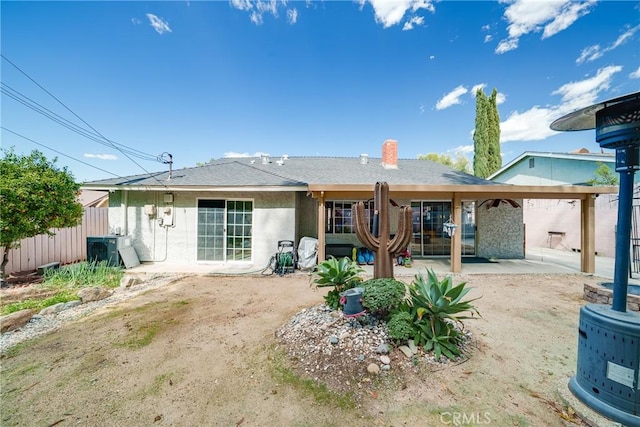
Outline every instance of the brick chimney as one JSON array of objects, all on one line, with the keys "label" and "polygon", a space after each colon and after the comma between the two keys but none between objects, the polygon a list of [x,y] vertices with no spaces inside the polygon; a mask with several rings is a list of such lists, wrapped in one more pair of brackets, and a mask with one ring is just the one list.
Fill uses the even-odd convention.
[{"label": "brick chimney", "polygon": [[389,139],[383,143],[382,148],[382,166],[387,169],[397,169],[398,165],[398,160],[397,141]]}]

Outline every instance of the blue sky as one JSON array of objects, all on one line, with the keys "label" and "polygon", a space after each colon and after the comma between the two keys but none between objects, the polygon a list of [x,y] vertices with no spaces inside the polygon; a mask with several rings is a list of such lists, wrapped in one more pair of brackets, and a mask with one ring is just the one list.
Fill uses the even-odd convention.
[{"label": "blue sky", "polygon": [[[520,0],[499,2],[406,0],[384,1],[230,1],[130,2],[1,2],[2,146],[25,154],[36,148],[69,168],[79,182],[167,169],[155,157],[171,152],[176,169],[224,156],[269,154],[273,156],[380,156],[380,148],[385,139],[397,139],[400,158],[415,158],[422,153],[462,153],[472,158],[476,88],[498,89],[503,165],[525,151],[565,152],[584,147],[599,153],[594,131],[560,133],[549,130],[549,124],[560,116],[593,103],[640,90],[640,2],[623,1],[572,1]],[[118,151],[102,138],[117,143]]]}]

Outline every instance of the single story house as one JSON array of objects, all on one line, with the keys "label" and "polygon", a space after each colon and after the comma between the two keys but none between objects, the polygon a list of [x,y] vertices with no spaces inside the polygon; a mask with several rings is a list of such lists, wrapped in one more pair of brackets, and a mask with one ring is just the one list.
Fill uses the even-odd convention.
[{"label": "single story house", "polygon": [[[591,153],[585,148],[567,153],[543,152],[526,151],[487,178],[492,181],[506,184],[523,185],[586,185],[596,177],[596,169],[605,164],[614,176],[618,175],[615,169],[615,153]],[[581,236],[579,199],[542,200],[538,199],[525,199],[523,205],[523,221],[525,225],[526,246],[530,248],[537,247],[548,247],[573,251],[580,250]],[[595,252],[601,256],[615,257],[615,239],[618,205],[617,194],[601,194],[596,196],[595,205],[596,228],[595,233]]]},{"label": "single story house", "polygon": [[[373,190],[376,182],[388,182],[393,204],[413,207],[413,233],[409,249],[413,257],[450,257],[452,272],[460,272],[462,255],[494,258],[523,258],[524,234],[520,204],[500,203],[505,200],[520,201],[524,198],[575,199],[581,200],[582,248],[593,249],[594,211],[594,195],[616,191],[611,187],[559,186],[526,186],[501,184],[476,177],[427,160],[398,159],[398,142],[391,140],[383,142],[381,158],[305,157],[223,158],[199,167],[95,181],[83,184],[82,189],[109,191],[109,228],[111,233],[128,237],[141,262],[158,262],[184,265],[211,264],[212,271],[234,269],[256,270],[266,266],[281,240],[299,241],[304,236],[318,238],[318,259],[350,245],[359,246],[355,236],[351,208],[356,201],[365,201],[369,212],[373,212]],[[593,272],[595,267],[594,250],[583,250],[582,271]],[[450,237],[443,232],[443,222],[453,222],[459,231]],[[391,209],[392,233],[397,224],[397,209]]]}]

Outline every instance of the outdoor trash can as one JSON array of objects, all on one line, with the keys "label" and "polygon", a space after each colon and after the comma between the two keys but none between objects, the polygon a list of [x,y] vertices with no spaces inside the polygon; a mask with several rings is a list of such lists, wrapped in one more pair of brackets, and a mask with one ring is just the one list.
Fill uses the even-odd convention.
[{"label": "outdoor trash can", "polygon": [[358,316],[364,313],[364,309],[362,305],[362,299],[364,288],[358,287],[344,291],[340,295],[341,297],[340,302],[344,305],[343,312],[346,317],[353,317]]}]

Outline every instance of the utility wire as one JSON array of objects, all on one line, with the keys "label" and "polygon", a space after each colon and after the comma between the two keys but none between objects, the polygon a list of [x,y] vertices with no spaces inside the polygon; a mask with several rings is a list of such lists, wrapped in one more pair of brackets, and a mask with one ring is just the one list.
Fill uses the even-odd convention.
[{"label": "utility wire", "polygon": [[75,158],[43,144],[36,141],[23,135],[9,129],[3,126],[0,126],[1,129],[31,142],[54,152],[70,159],[76,161],[85,165],[101,171],[109,174],[118,178],[122,178],[121,176],[83,161]]},{"label": "utility wire", "polygon": [[[31,81],[37,86],[54,99],[61,105],[92,130],[104,140],[109,143],[111,142],[103,135],[88,123],[72,110],[68,107],[60,100],[54,95],[41,85],[24,71],[19,67],[7,58],[4,54],[0,53],[0,56],[17,70]],[[128,154],[115,145],[111,144],[111,146],[122,153],[126,157],[144,171],[147,175],[155,180],[160,184],[166,188],[168,188],[165,183],[161,181],[154,175],[153,175],[143,167],[137,162],[131,158]]]},{"label": "utility wire", "polygon": [[113,144],[121,146],[122,150],[127,152],[133,156],[143,160],[154,161],[158,161],[157,156],[144,153],[138,150],[132,149],[110,140],[111,144],[104,141],[85,129],[80,127],[22,94],[9,86],[6,83],[0,82],[0,92],[6,96],[13,99],[31,109],[66,128],[86,138],[94,141],[108,147],[112,148]]}]

